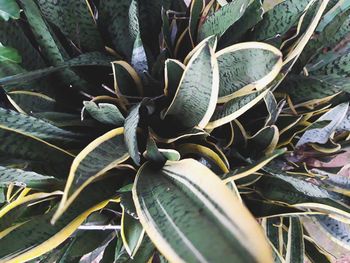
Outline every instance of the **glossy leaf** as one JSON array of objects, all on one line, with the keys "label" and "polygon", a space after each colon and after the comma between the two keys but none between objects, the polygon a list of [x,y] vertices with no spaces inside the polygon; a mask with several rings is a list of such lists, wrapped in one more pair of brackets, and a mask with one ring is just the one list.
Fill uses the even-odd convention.
[{"label": "glossy leaf", "polygon": [[[148,235],[165,257],[170,261],[183,262],[209,262],[214,261],[219,257],[226,262],[271,262],[272,258],[266,242],[257,224],[248,212],[216,175],[203,165],[191,159],[186,159],[179,162],[169,162],[160,170],[154,170],[150,163],[146,163],[139,171],[133,189],[133,196],[139,218]],[[206,228],[206,232],[199,231]],[[210,239],[204,238],[210,235]]]}]

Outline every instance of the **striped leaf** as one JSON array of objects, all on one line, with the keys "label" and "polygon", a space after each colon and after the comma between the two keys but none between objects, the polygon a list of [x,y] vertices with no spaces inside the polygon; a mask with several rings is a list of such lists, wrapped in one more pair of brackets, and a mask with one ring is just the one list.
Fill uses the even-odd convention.
[{"label": "striped leaf", "polygon": [[279,36],[277,35],[282,35],[287,32],[290,28],[296,24],[306,8],[310,1],[306,0],[287,0],[282,2],[264,14],[263,19],[254,29],[253,36],[254,34],[254,39],[261,40],[265,40]]},{"label": "striped leaf", "polygon": [[61,129],[49,123],[34,117],[13,111],[0,108],[0,125],[9,129],[15,130],[23,134],[34,137],[59,146],[65,146],[74,147],[74,143],[76,145],[84,139],[82,135]]},{"label": "striped leaf", "polygon": [[57,184],[58,182],[54,177],[42,175],[34,172],[21,170],[19,169],[14,169],[0,166],[0,187],[9,186],[7,185],[12,184],[23,187],[28,187],[32,189],[44,189],[49,186]]},{"label": "striped leaf", "polygon": [[85,101],[84,104],[84,109],[88,112],[91,117],[100,122],[104,124],[111,125],[118,127],[122,126],[124,123],[125,119],[123,115],[118,108],[118,107],[112,104],[106,103],[100,103],[98,104],[92,101]]},{"label": "striped leaf", "polygon": [[35,171],[61,178],[65,178],[68,172],[68,168],[74,157],[72,154],[60,148],[26,132],[2,125],[0,125],[0,138],[5,138],[0,145],[0,155],[9,158],[22,159],[38,165],[37,168],[32,167]]},{"label": "striped leaf", "polygon": [[349,224],[333,219],[328,216],[317,216],[315,221],[317,222],[317,226],[318,224],[322,229],[326,231],[328,237],[333,241],[334,241],[341,246],[347,249],[350,249],[350,228]]},{"label": "striped leaf", "polygon": [[66,37],[75,43],[75,45],[84,51],[88,51],[103,50],[104,46],[101,36],[99,34],[96,23],[93,16],[91,7],[88,1],[82,0],[74,1],[74,2],[67,0],[62,1],[42,0],[38,0],[37,2],[43,15],[48,21],[58,27]]},{"label": "striped leaf", "polygon": [[222,262],[273,262],[268,246],[259,226],[255,220],[217,176],[204,166],[192,159],[186,159],[178,162],[169,162],[160,170],[155,170],[150,163],[146,163],[139,170],[133,189],[133,196],[138,216],[147,234],[160,251],[170,262],[215,262],[219,257]]},{"label": "striped leaf", "polygon": [[59,207],[53,219],[54,223],[57,220],[79,195],[82,190],[99,177],[106,175],[106,172],[114,168],[119,164],[129,158],[128,152],[124,142],[124,128],[117,128],[106,133],[92,142],[84,149],[80,152],[74,160],[71,167],[62,199]]},{"label": "striped leaf", "polygon": [[219,98],[218,102],[222,103],[226,102],[235,97],[256,90],[258,91],[264,88],[277,77],[282,67],[282,55],[281,51],[268,44],[256,42],[247,42],[231,46],[216,53],[218,62],[220,75]]},{"label": "striped leaf", "polygon": [[302,225],[299,218],[297,217],[291,217],[290,219],[290,223],[288,233],[288,239],[286,257],[286,263],[304,263],[304,257],[305,249],[303,237],[303,230]]},{"label": "striped leaf", "polygon": [[0,0],[0,18],[6,21],[7,21],[11,18],[15,19],[19,19],[20,17],[20,9],[15,0]]},{"label": "striped leaf", "polygon": [[176,120],[178,124],[185,128],[189,129],[197,126],[201,128],[205,127],[214,111],[218,96],[219,74],[217,62],[212,50],[208,44],[206,44],[198,50],[196,54],[192,57],[185,70],[174,98],[170,105],[162,114],[162,119],[167,118],[172,120]]},{"label": "striped leaf", "polygon": [[52,250],[57,247],[70,237],[75,231],[86,219],[90,214],[103,208],[108,204],[108,200],[114,196],[118,188],[118,183],[113,176],[109,178],[98,182],[85,189],[74,205],[68,210],[63,218],[57,221],[53,226],[50,221],[53,214],[54,210],[49,211],[44,215],[29,221],[12,231],[0,240],[0,261],[11,262],[25,262],[38,257]]},{"label": "striped leaf", "polygon": [[170,97],[174,97],[176,93],[183,74],[185,70],[185,66],[179,61],[178,60],[168,59],[165,63],[164,73],[165,83],[164,93],[165,95]]},{"label": "striped leaf", "polygon": [[116,51],[121,54],[125,57],[127,61],[131,61],[132,54],[135,41],[140,32],[139,17],[139,12],[138,10],[139,6],[138,1],[134,0],[122,0],[118,1],[110,0],[105,0],[100,2],[99,7],[99,14],[98,23],[100,27],[107,31],[105,34],[107,34],[111,41]]},{"label": "striped leaf", "polygon": [[7,93],[7,95],[13,106],[20,112],[24,112],[28,114],[31,113],[50,111],[53,111],[56,107],[56,100],[44,94],[36,92],[24,90],[17,90],[15,91],[11,91]]},{"label": "striped leaf", "polygon": [[237,0],[229,3],[223,6],[216,12],[209,16],[203,24],[199,29],[199,40],[202,40],[212,35],[216,35],[219,37],[223,35],[240,17],[242,17],[246,9],[250,2],[249,0]]},{"label": "striped leaf", "polygon": [[257,92],[247,95],[241,97],[235,98],[229,101],[222,105],[217,106],[213,115],[210,121],[206,127],[206,129],[212,129],[221,126],[234,120],[243,114],[251,108],[260,101],[262,100],[269,90],[268,89],[263,91]]}]

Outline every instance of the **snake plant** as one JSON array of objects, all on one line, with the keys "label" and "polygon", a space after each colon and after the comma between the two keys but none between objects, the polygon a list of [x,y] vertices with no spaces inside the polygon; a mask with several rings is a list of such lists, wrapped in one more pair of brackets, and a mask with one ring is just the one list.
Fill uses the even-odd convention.
[{"label": "snake plant", "polygon": [[349,97],[350,59],[350,1],[314,0],[285,0],[273,6],[259,0],[74,0],[0,0],[0,262],[245,262],[283,262],[304,263],[307,257],[311,262],[331,262],[333,257],[312,234],[307,225],[313,222],[334,242],[346,249],[350,249],[350,196],[349,163],[350,121]]}]

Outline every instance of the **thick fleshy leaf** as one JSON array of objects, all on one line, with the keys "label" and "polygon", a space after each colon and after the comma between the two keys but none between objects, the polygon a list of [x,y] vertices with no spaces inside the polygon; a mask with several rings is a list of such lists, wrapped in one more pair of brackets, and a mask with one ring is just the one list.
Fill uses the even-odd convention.
[{"label": "thick fleshy leaf", "polygon": [[135,106],[130,112],[125,121],[124,125],[125,131],[124,130],[125,143],[129,153],[131,157],[135,164],[139,165],[141,160],[139,148],[139,143],[137,134],[137,130],[144,115],[144,113],[148,113],[149,109],[148,106],[152,107],[150,102],[152,102],[147,98],[145,98],[142,102]]},{"label": "thick fleshy leaf", "polygon": [[74,1],[74,2],[67,0],[61,1],[39,0],[37,2],[45,18],[51,23],[57,26],[65,35],[69,39],[78,47],[86,51],[103,50],[104,46],[101,38],[97,29],[97,26],[93,16],[91,7],[88,1]]},{"label": "thick fleshy leaf", "polygon": [[110,0],[105,0],[100,2],[99,9],[99,15],[98,22],[101,28],[103,28],[110,37],[114,47],[118,53],[120,52],[130,63],[132,54],[135,41],[140,32],[139,17],[139,13],[138,9],[139,5],[137,0],[122,0],[118,1]]},{"label": "thick fleshy leaf", "polygon": [[226,102],[235,97],[246,94],[254,90],[258,91],[264,88],[277,77],[282,67],[282,55],[281,51],[268,44],[256,42],[247,42],[228,47],[216,53],[219,67],[220,78],[219,95],[219,103]]},{"label": "thick fleshy leaf", "polygon": [[84,104],[84,109],[96,120],[104,124],[113,125],[116,127],[119,127],[123,125],[125,119],[123,115],[118,108],[118,107],[112,104],[106,103],[98,103],[98,104],[92,101],[85,101]]},{"label": "thick fleshy leaf", "polygon": [[213,262],[219,258],[225,262],[272,262],[271,254],[265,239],[257,223],[241,203],[213,172],[198,162],[192,159],[186,159],[178,162],[169,162],[160,170],[153,170],[151,163],[146,163],[139,171],[133,189],[133,196],[139,218],[148,236],[166,258],[171,261],[178,262]]},{"label": "thick fleshy leaf", "polygon": [[[46,68],[39,69],[26,72],[20,72],[15,74],[9,75],[0,79],[0,84],[3,85],[24,83],[33,81],[47,76],[55,72],[59,72],[65,74],[69,68],[72,67],[98,66],[109,67],[111,62],[113,58],[102,53],[98,52],[92,52],[90,53],[86,53],[65,62],[59,63],[55,66],[51,66]],[[72,71],[68,71],[69,72],[73,73]]]},{"label": "thick fleshy leaf", "polygon": [[246,9],[242,17],[229,28],[222,36],[219,41],[219,48],[224,48],[235,44],[240,41],[249,30],[257,24],[263,18],[262,15],[264,11],[262,7],[262,0],[253,0]]},{"label": "thick fleshy leaf", "polygon": [[10,185],[8,184],[12,184],[23,187],[28,187],[32,189],[43,189],[48,186],[57,184],[59,182],[54,177],[38,174],[34,172],[17,169],[8,168],[0,166],[0,187],[4,187]]},{"label": "thick fleshy leaf", "polygon": [[[102,180],[91,185],[83,191],[82,196],[78,198],[77,202],[69,209],[63,218],[58,221],[53,226],[50,222],[54,210],[49,211],[44,215],[29,221],[17,228],[0,240],[0,260],[7,262],[25,262],[40,256],[57,247],[70,237],[92,212],[100,210],[108,204],[108,200],[113,198],[118,187],[118,182],[113,176],[107,179]],[[39,230],[41,231],[33,231],[33,229]]]},{"label": "thick fleshy leaf", "polygon": [[[294,104],[304,103],[310,101],[319,100],[323,99],[328,98],[337,94],[343,89],[341,85],[337,85],[337,83],[333,83],[329,81],[325,81],[318,76],[309,75],[308,77],[300,75],[294,75],[290,74],[284,81],[279,88],[279,91],[287,93]],[[348,83],[345,84],[348,85]]]},{"label": "thick fleshy leaf", "polygon": [[84,149],[77,156],[74,160],[71,167],[67,181],[64,194],[59,207],[52,221],[56,221],[72,203],[75,200],[82,190],[95,180],[100,177],[106,174],[106,172],[114,168],[119,164],[129,158],[128,152],[124,142],[124,128],[117,128],[106,133],[92,142]]},{"label": "thick fleshy leaf", "polygon": [[4,62],[5,61],[15,63],[21,63],[22,61],[22,59],[20,55],[16,49],[9,47],[7,47],[3,46],[0,42],[0,62]]},{"label": "thick fleshy leaf", "polygon": [[7,21],[11,18],[15,19],[19,19],[20,17],[20,9],[18,5],[15,0],[0,0],[0,18],[1,18],[6,21]]},{"label": "thick fleshy leaf", "polygon": [[216,59],[211,48],[206,44],[192,57],[184,72],[180,83],[174,98],[169,107],[162,115],[162,118],[174,119],[184,128],[188,129],[197,126],[201,128],[205,127],[209,121],[214,111],[218,96],[219,83],[218,79],[219,75],[218,67]]},{"label": "thick fleshy leaf", "polygon": [[113,70],[114,76],[114,82],[115,90],[118,94],[130,96],[141,96],[143,93],[142,81],[138,74],[133,67],[126,62],[124,61],[118,61],[112,63]]},{"label": "thick fleshy leaf", "polygon": [[38,165],[34,170],[37,171],[60,178],[65,178],[68,172],[68,168],[74,157],[72,154],[66,151],[43,140],[25,132],[13,128],[0,125],[0,138],[6,138],[0,145],[0,155],[9,158],[23,159]]},{"label": "thick fleshy leaf", "polygon": [[221,126],[234,120],[243,114],[251,108],[260,101],[262,100],[269,90],[268,89],[263,91],[257,92],[247,95],[240,97],[235,98],[229,101],[222,105],[217,106],[213,115],[210,121],[206,127],[206,129],[212,129]]},{"label": "thick fleshy leaf", "polygon": [[7,95],[13,106],[16,107],[19,112],[24,112],[28,114],[31,113],[50,111],[53,111],[56,107],[56,100],[46,95],[41,93],[23,90],[17,90],[15,91],[11,91],[7,93]]},{"label": "thick fleshy leaf", "polygon": [[243,16],[245,10],[249,4],[250,0],[237,0],[227,4],[222,7],[216,12],[209,16],[200,28],[198,38],[202,40],[212,35],[216,35],[220,37],[222,35],[241,17]]},{"label": "thick fleshy leaf", "polygon": [[290,223],[288,233],[287,253],[286,254],[286,263],[304,263],[304,257],[305,249],[303,237],[303,230],[302,225],[299,218],[295,217],[296,218],[292,217],[290,219]]},{"label": "thick fleshy leaf", "polygon": [[306,0],[286,0],[276,6],[263,15],[263,19],[254,29],[254,39],[260,40],[264,40],[276,37],[285,33],[293,26],[295,25],[303,13],[310,1]]},{"label": "thick fleshy leaf", "polygon": [[15,130],[23,134],[30,136],[35,137],[58,146],[68,146],[72,147],[85,138],[80,134],[64,130],[53,125],[49,123],[34,117],[16,112],[11,110],[0,108],[0,125],[5,127],[9,129]]},{"label": "thick fleshy leaf", "polygon": [[171,97],[174,97],[176,93],[180,83],[183,74],[185,70],[185,65],[184,65],[179,61],[171,59],[167,59],[165,63],[164,75],[165,81],[164,95]]},{"label": "thick fleshy leaf", "polygon": [[136,254],[143,240],[145,231],[139,221],[127,213],[125,212],[125,208],[123,208],[123,213],[121,221],[121,235],[123,242],[125,248],[131,258],[134,258],[135,254]]},{"label": "thick fleshy leaf", "polygon": [[189,28],[189,33],[193,47],[195,45],[197,37],[197,29],[201,16],[201,14],[205,6],[205,1],[203,0],[193,0],[191,3],[190,11]]}]

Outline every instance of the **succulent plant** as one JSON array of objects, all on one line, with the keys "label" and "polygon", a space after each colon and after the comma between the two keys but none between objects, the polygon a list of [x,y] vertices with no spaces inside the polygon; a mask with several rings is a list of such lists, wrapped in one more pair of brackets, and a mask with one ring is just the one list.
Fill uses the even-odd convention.
[{"label": "succulent plant", "polygon": [[0,132],[0,262],[262,262],[303,262],[307,258],[312,262],[331,262],[332,257],[308,231],[307,224],[311,221],[347,250],[350,246],[349,152],[350,128],[349,89],[350,66],[349,43],[350,1],[306,0],[286,0],[271,7],[259,0],[193,0],[188,3],[181,0],[16,0],[0,0],[0,83],[1,87]]}]

